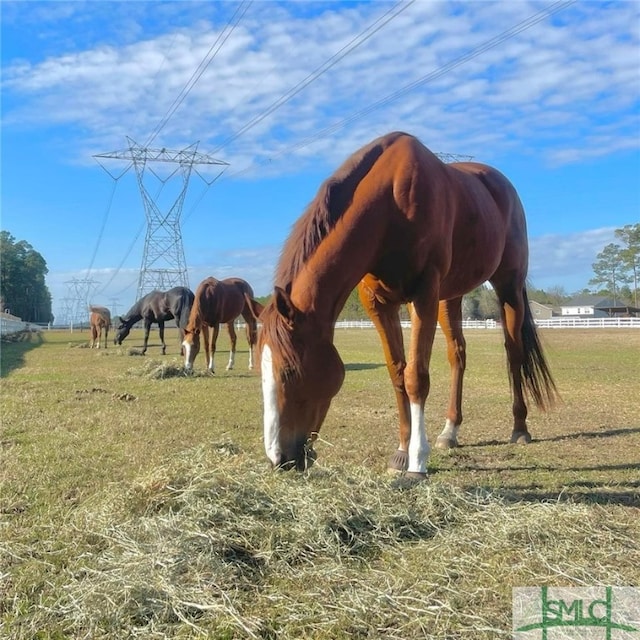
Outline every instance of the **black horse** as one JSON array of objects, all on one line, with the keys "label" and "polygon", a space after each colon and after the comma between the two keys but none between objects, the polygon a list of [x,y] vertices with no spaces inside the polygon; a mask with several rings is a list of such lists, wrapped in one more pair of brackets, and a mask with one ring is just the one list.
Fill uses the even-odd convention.
[{"label": "black horse", "polygon": [[119,317],[120,323],[116,330],[114,344],[120,345],[129,334],[132,326],[140,320],[144,320],[144,343],[142,353],[146,353],[151,323],[157,323],[159,327],[159,333],[162,344],[162,353],[166,354],[166,345],[164,339],[164,322],[174,318],[179,331],[181,345],[184,338],[184,328],[187,324],[194,299],[194,293],[186,287],[175,287],[165,292],[159,291],[152,291],[135,303],[125,315]]}]

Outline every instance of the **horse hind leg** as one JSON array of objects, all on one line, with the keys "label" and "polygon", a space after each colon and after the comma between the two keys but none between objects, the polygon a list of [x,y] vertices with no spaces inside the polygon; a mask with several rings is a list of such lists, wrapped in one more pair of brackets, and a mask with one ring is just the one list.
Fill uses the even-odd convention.
[{"label": "horse hind leg", "polygon": [[447,343],[447,355],[451,371],[449,404],[444,428],[435,442],[435,447],[439,449],[450,449],[460,446],[457,439],[458,431],[463,419],[462,412],[462,399],[463,379],[466,366],[466,343],[462,330],[462,297],[441,302],[439,306],[439,314],[438,319]]},{"label": "horse hind leg", "polygon": [[162,355],[166,355],[166,345],[164,335],[164,321],[161,321],[158,323],[159,327],[159,334],[162,346]]},{"label": "horse hind leg", "polygon": [[505,342],[505,348],[507,356],[509,377],[511,385],[512,397],[513,429],[509,442],[524,444],[531,442],[531,436],[528,430],[526,419],[528,414],[527,406],[524,398],[522,372],[525,360],[525,355],[522,337],[522,331],[525,319],[525,300],[523,295],[524,285],[517,287],[513,285],[494,285],[498,297]]},{"label": "horse hind leg", "polygon": [[245,317],[246,329],[246,335],[249,348],[249,361],[248,366],[249,370],[252,370],[254,366],[253,363],[253,357],[254,347],[256,343],[257,339],[257,323],[253,318],[249,317]]},{"label": "horse hind leg", "polygon": [[214,323],[211,327],[211,332],[210,343],[206,346],[205,351],[207,355],[208,359],[207,367],[210,373],[215,373],[214,366],[214,359],[216,348],[217,341],[219,333],[219,323]]},{"label": "horse hind leg", "polygon": [[227,325],[231,344],[230,349],[229,360],[227,365],[226,370],[232,370],[234,366],[235,362],[235,357],[237,341],[237,336],[234,325],[234,321],[230,321]]}]

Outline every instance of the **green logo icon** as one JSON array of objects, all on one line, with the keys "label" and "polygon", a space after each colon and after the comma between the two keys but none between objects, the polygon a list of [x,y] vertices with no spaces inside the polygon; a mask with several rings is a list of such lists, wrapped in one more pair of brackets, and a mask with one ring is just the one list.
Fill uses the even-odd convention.
[{"label": "green logo icon", "polygon": [[[635,588],[616,588],[610,587],[554,588],[550,592],[550,587],[514,589],[514,637],[518,639],[538,638],[542,640],[553,640],[557,638],[588,638],[612,640],[631,638],[640,638],[639,618],[640,614],[640,590]],[[579,636],[573,630],[581,629]]]}]

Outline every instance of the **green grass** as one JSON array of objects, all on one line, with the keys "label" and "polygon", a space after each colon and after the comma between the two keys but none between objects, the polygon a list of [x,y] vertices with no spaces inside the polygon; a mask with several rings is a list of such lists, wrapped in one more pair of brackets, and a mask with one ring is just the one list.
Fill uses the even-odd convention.
[{"label": "green grass", "polygon": [[[346,378],[321,431],[316,465],[306,474],[271,472],[262,448],[260,375],[248,371],[246,344],[241,336],[235,371],[225,372],[229,342],[221,332],[215,377],[205,374],[202,354],[196,360],[196,376],[182,376],[176,331],[167,331],[168,355],[162,356],[154,333],[146,357],[133,355],[142,343],[141,332],[133,332],[122,347],[87,350],[88,334],[50,332],[2,345],[0,464],[0,637],[12,640],[98,638],[311,638],[510,638],[511,587],[544,585],[640,585],[640,480],[640,403],[638,395],[640,332],[632,330],[553,330],[541,335],[563,402],[546,415],[532,408],[529,423],[535,441],[525,447],[506,444],[511,431],[510,400],[501,333],[469,330],[461,449],[432,453],[429,481],[415,485],[386,475],[386,460],[397,445],[395,401],[374,331],[340,330],[335,342],[347,366]],[[449,388],[443,337],[437,336],[432,365],[432,390],[427,413],[431,442],[442,427]]]}]

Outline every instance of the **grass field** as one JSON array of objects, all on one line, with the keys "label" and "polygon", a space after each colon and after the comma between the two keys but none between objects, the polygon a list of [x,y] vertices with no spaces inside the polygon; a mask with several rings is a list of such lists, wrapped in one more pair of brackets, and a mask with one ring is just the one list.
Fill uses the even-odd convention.
[{"label": "grass field", "polygon": [[[318,461],[308,474],[271,472],[262,448],[260,375],[247,370],[247,345],[240,336],[235,370],[227,373],[228,339],[221,331],[215,376],[205,375],[203,355],[197,356],[195,376],[181,376],[176,331],[167,330],[168,354],[161,357],[157,333],[153,332],[147,356],[136,355],[143,335],[134,331],[122,346],[90,351],[88,333],[45,332],[2,344],[0,464],[0,637],[9,639],[236,638],[308,639],[377,638],[510,638],[512,586],[640,585],[640,330],[546,330],[541,337],[563,401],[547,415],[531,408],[529,426],[535,441],[526,446],[509,445],[511,404],[500,332],[467,331],[468,363],[459,450],[432,453],[429,481],[411,485],[385,474],[387,459],[397,445],[395,401],[373,330],[339,330],[335,341],[347,368],[344,387],[333,403],[317,444]],[[427,412],[430,442],[443,427],[448,379],[443,337],[437,336],[432,367],[432,389]]]}]

